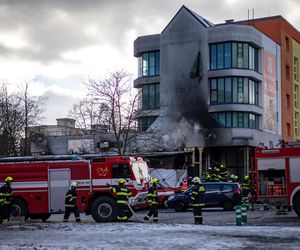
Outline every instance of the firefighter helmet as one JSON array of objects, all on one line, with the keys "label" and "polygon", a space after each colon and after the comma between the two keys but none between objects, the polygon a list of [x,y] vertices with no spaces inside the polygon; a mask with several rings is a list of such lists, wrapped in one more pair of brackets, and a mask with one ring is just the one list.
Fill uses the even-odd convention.
[{"label": "firefighter helmet", "polygon": [[121,179],[120,178],[118,182],[120,183],[118,184],[124,184],[125,182],[126,181],[122,178]]},{"label": "firefighter helmet", "polygon": [[13,180],[14,179],[10,176],[9,176],[5,178],[5,182],[12,182]]},{"label": "firefighter helmet", "polygon": [[201,181],[199,177],[194,177],[192,181],[194,183],[200,183]]},{"label": "firefighter helmet", "polygon": [[159,182],[159,180],[157,178],[153,178],[151,182],[153,184],[155,184]]},{"label": "firefighter helmet", "polygon": [[244,177],[245,180],[248,180],[249,178],[248,174],[247,176],[246,174]]},{"label": "firefighter helmet", "polygon": [[71,184],[71,188],[75,188],[78,187],[78,183],[75,181],[74,180]]}]

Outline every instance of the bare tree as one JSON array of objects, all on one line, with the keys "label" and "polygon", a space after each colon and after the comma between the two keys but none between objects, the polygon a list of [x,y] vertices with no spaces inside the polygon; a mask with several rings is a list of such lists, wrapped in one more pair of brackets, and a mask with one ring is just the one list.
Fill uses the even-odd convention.
[{"label": "bare tree", "polygon": [[107,105],[98,101],[97,98],[90,97],[92,98],[85,98],[81,100],[78,100],[73,106],[69,113],[70,117],[71,117],[76,120],[76,126],[82,130],[84,134],[87,134],[89,129],[96,128],[100,125],[105,125],[106,120],[107,122],[108,109]]},{"label": "bare tree", "polygon": [[119,155],[124,155],[126,152],[129,143],[132,138],[130,133],[136,130],[136,122],[134,119],[134,114],[137,108],[138,100],[138,94],[132,89],[133,85],[131,79],[131,75],[122,70],[110,74],[108,78],[101,80],[88,79],[85,83],[89,92],[89,96],[96,98],[102,103],[106,105],[106,115],[103,119],[104,123],[108,125],[114,135],[117,149]]},{"label": "bare tree", "polygon": [[2,84],[0,91],[0,155],[5,156],[16,156],[20,154],[20,141],[23,133],[21,133],[23,124],[22,121],[22,113],[20,99],[15,95],[9,95],[7,89],[6,84]]},{"label": "bare tree", "polygon": [[38,125],[41,121],[45,120],[43,115],[45,111],[45,103],[47,99],[45,97],[39,96],[35,96],[31,95],[29,90],[31,82],[25,80],[24,84],[23,84],[19,86],[20,92],[18,95],[21,101],[23,123],[24,139],[24,144],[23,155],[27,155],[29,153],[28,148],[28,127],[31,126]]}]

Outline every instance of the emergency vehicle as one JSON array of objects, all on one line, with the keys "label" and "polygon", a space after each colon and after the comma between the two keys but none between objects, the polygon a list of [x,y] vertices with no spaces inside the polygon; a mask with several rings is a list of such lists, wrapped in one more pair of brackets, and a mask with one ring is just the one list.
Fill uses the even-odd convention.
[{"label": "emergency vehicle", "polygon": [[[77,204],[80,211],[91,215],[96,222],[108,222],[115,221],[117,216],[117,209],[116,200],[113,193],[109,190],[109,186],[118,185],[118,181],[121,177],[126,180],[125,184],[130,190],[133,196],[147,189],[147,184],[150,180],[147,163],[141,157],[127,157],[121,156],[107,157],[81,158],[68,156],[64,157],[34,157],[0,158],[0,181],[3,182],[5,177],[9,176],[13,177],[14,181],[12,185],[13,191],[13,202],[12,206],[13,216],[25,216],[25,218],[31,218],[47,220],[51,214],[60,213],[64,213],[64,205],[65,195],[72,181],[78,182],[77,193]],[[130,217],[130,211],[127,216]]]},{"label": "emergency vehicle", "polygon": [[289,209],[293,207],[298,216],[300,217],[300,148],[294,148],[284,148],[262,149],[260,148],[256,149],[253,164],[254,179],[253,180],[256,198],[258,202],[269,203],[275,206],[287,206]]}]

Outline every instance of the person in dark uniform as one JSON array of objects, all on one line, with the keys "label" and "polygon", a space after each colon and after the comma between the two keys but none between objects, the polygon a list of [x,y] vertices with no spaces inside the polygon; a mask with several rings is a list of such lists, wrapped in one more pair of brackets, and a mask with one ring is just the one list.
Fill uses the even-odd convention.
[{"label": "person in dark uniform", "polygon": [[227,181],[227,172],[225,167],[222,163],[220,166],[220,181],[225,182]]},{"label": "person in dark uniform", "polygon": [[72,212],[73,212],[75,216],[76,222],[80,222],[81,221],[80,218],[79,210],[77,206],[77,195],[76,188],[78,187],[78,183],[74,181],[74,182],[71,183],[71,187],[70,188],[66,194],[65,201],[65,210],[63,222],[68,222],[68,219],[71,213]]},{"label": "person in dark uniform", "polygon": [[116,187],[110,187],[110,190],[116,195],[118,212],[117,219],[119,222],[123,222],[127,220],[128,218],[125,211],[126,211],[127,207],[128,199],[131,198],[132,195],[130,191],[124,184],[125,184],[125,180],[123,179],[119,179],[119,185]]},{"label": "person in dark uniform", "polygon": [[203,223],[202,212],[202,206],[203,208],[205,204],[204,201],[205,188],[201,182],[200,178],[198,177],[194,177],[193,180],[194,186],[191,195],[192,205],[194,217],[194,223],[197,224],[201,224]]},{"label": "person in dark uniform", "polygon": [[249,203],[248,197],[250,190],[250,179],[248,175],[245,175],[242,180],[241,189],[242,187],[243,202],[245,203]]},{"label": "person in dark uniform", "polygon": [[144,220],[149,220],[152,215],[153,215],[153,222],[158,222],[158,211],[157,206],[159,201],[157,193],[157,183],[160,181],[156,178],[154,178],[151,182],[152,185],[151,186],[148,191],[148,196],[147,194],[148,201],[149,207],[150,205],[150,209],[149,211],[144,218]]},{"label": "person in dark uniform", "polygon": [[9,176],[5,178],[5,183],[0,189],[0,224],[3,223],[7,223],[9,220],[11,212],[11,206],[12,194],[12,190],[11,183],[13,182],[13,178],[10,176]]}]

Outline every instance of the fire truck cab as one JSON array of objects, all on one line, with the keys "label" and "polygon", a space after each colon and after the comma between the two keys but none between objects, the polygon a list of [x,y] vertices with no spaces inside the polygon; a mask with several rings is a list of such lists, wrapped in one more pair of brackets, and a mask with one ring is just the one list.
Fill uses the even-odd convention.
[{"label": "fire truck cab", "polygon": [[[72,181],[78,182],[77,193],[77,204],[80,211],[91,215],[96,222],[110,222],[116,220],[117,212],[116,198],[109,188],[111,186],[118,185],[118,181],[121,177],[126,180],[125,186],[129,188],[133,196],[147,189],[147,184],[150,180],[147,163],[141,157],[126,157],[122,156],[106,157],[81,158],[69,156],[52,157],[24,157],[4,158],[0,159],[0,185],[4,184],[4,180],[6,176],[12,176],[14,180],[12,185],[13,191],[13,216],[25,216],[25,218],[38,218],[44,220],[48,219],[51,214],[59,213],[63,213],[65,208],[64,204],[66,192],[69,188]],[[132,214],[128,210],[128,217]]]},{"label": "fire truck cab", "polygon": [[262,149],[258,148],[255,152],[254,160],[256,189],[256,193],[257,201],[265,203],[269,203],[276,206],[285,206],[289,208],[293,207],[298,216],[300,217],[300,148],[284,148]]}]

